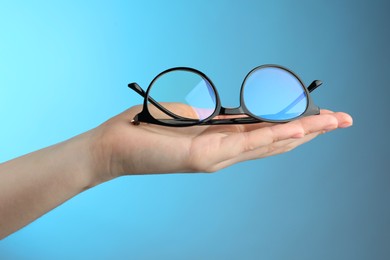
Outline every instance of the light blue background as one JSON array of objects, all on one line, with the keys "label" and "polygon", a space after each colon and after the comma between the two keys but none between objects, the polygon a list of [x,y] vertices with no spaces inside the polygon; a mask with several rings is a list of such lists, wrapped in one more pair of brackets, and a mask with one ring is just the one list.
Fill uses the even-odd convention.
[{"label": "light blue background", "polygon": [[173,66],[192,66],[204,72],[215,82],[225,106],[237,106],[240,83],[248,71],[259,64],[276,63],[291,68],[308,84],[315,79],[324,80],[324,85],[313,93],[313,100],[322,107],[350,112],[355,118],[354,127],[325,135],[287,154],[261,160],[242,163],[213,174],[124,177],[96,187],[72,199],[30,225],[0,242],[0,259],[386,259],[390,258],[389,153],[388,114],[389,92],[389,4],[385,1],[271,1],[0,1],[0,161],[4,161],[66,139],[96,126],[110,117],[131,106],[142,102],[141,98],[127,88],[127,82],[136,81],[144,88],[158,72]]}]

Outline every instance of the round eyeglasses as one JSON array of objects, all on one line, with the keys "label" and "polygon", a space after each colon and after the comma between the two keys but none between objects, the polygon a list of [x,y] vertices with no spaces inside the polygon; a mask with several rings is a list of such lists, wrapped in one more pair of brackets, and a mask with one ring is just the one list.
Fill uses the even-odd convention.
[{"label": "round eyeglasses", "polygon": [[311,100],[309,93],[322,84],[319,80],[313,81],[307,89],[301,79],[293,71],[278,65],[263,65],[255,68],[249,72],[242,83],[240,95],[240,106],[236,108],[225,108],[221,104],[217,90],[211,80],[203,73],[195,69],[186,67],[178,67],[165,70],[153,79],[146,92],[136,83],[130,83],[128,86],[139,94],[144,97],[143,110],[132,120],[133,124],[139,124],[140,122],[179,127],[199,125],[238,124],[243,124],[265,122],[284,123],[305,116],[320,114],[320,109]]}]

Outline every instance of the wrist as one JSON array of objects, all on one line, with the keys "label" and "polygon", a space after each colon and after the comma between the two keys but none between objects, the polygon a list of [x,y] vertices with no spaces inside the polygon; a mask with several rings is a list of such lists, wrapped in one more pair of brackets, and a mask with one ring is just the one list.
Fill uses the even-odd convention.
[{"label": "wrist", "polygon": [[85,190],[115,178],[110,173],[109,165],[110,165],[108,153],[104,146],[97,129],[93,129],[70,139],[64,143],[64,153],[70,155],[69,162],[74,162],[74,170],[77,175],[78,182],[82,190]]},{"label": "wrist", "polygon": [[105,139],[103,134],[100,128],[94,128],[86,133],[87,150],[87,154],[89,154],[89,160],[87,160],[89,165],[89,179],[90,187],[92,187],[108,181],[119,176],[112,172],[112,155],[111,148],[109,144]]}]

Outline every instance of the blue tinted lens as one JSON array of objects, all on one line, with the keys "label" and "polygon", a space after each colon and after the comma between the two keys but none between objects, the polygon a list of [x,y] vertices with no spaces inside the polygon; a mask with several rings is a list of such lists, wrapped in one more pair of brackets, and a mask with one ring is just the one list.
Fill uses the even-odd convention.
[{"label": "blue tinted lens", "polygon": [[296,77],[291,73],[283,69],[275,67],[264,67],[256,70],[251,73],[244,82],[243,97],[245,105],[251,114],[257,117],[270,120],[287,120],[292,119],[301,115],[305,112],[308,102],[304,87]]},{"label": "blue tinted lens", "polygon": [[148,95],[161,106],[172,114],[168,114],[155,107],[152,102],[148,103],[148,109],[152,116],[157,119],[173,119],[175,115],[184,118],[192,119],[201,121],[211,116],[215,111],[217,103],[216,93],[210,83],[200,75],[194,72],[185,70],[174,70],[164,74],[157,78],[151,87]]}]

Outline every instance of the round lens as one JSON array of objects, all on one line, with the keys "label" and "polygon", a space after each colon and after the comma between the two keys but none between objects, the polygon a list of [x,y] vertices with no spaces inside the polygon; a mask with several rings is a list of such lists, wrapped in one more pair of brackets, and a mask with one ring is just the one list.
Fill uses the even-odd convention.
[{"label": "round lens", "polygon": [[199,74],[188,70],[173,70],[159,76],[158,78],[154,80],[148,94],[148,109],[151,115],[156,119],[177,119],[175,120],[192,119],[198,121],[204,120],[212,115],[216,108],[216,94],[210,83],[203,77]]},{"label": "round lens", "polygon": [[298,78],[288,71],[281,68],[273,67],[264,67],[253,71],[249,74],[244,83],[243,90],[243,97],[245,105],[251,114],[259,118],[278,121],[279,120],[289,120],[297,117],[303,114],[306,110],[308,102],[306,93],[302,84],[298,79]]}]

